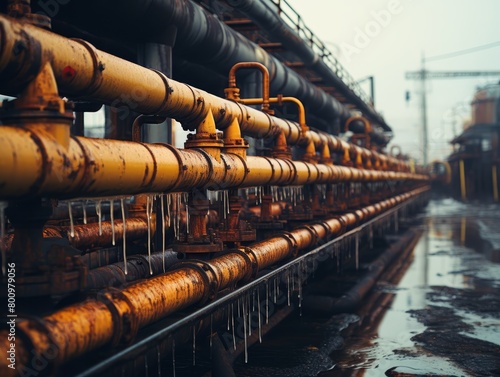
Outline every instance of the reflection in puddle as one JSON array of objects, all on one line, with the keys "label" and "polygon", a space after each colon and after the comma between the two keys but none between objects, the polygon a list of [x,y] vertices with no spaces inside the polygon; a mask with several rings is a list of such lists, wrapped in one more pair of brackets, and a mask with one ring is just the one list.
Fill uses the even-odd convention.
[{"label": "reflection in puddle", "polygon": [[[250,353],[250,365],[237,371],[237,375],[247,376],[254,375],[302,377],[307,376],[331,377],[336,376],[489,376],[500,375],[500,266],[499,262],[500,238],[500,207],[465,204],[446,199],[431,201],[421,219],[422,235],[414,249],[404,276],[398,276],[378,282],[374,293],[364,300],[367,305],[356,313],[360,318],[347,323],[334,316],[329,320],[312,316],[288,319],[277,333]],[[346,326],[336,325],[336,320]]]},{"label": "reflection in puddle", "polygon": [[334,370],[321,376],[379,376],[384,374],[392,376],[432,375],[447,376],[487,376],[500,374],[500,294],[498,290],[500,280],[499,249],[500,206],[471,206],[449,200],[430,201],[425,218],[424,232],[414,251],[414,261],[394,291],[395,296],[378,328],[373,330],[373,334],[362,333],[362,338],[351,337],[342,353],[331,355],[336,360],[342,359]]}]

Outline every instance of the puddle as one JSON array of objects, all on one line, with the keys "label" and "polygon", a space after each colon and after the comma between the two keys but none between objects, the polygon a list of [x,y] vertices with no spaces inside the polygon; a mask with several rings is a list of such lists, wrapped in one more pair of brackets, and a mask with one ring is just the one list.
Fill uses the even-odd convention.
[{"label": "puddle", "polygon": [[[374,303],[366,313],[358,312],[360,319],[352,323],[342,332],[336,331],[330,321],[326,325],[316,318],[286,320],[289,326],[280,332],[286,337],[255,353],[259,346],[251,350],[249,368],[236,369],[238,376],[262,375],[277,376],[319,376],[323,377],[346,376],[500,376],[500,206],[459,203],[449,199],[431,201],[421,217],[423,233],[414,249],[412,262],[399,282],[381,282],[377,284],[376,298],[366,299]],[[266,358],[275,367],[264,367],[260,358]],[[302,339],[302,345],[294,351],[294,339]],[[382,316],[374,318],[373,312],[382,308]],[[293,339],[285,333],[294,333]]]}]

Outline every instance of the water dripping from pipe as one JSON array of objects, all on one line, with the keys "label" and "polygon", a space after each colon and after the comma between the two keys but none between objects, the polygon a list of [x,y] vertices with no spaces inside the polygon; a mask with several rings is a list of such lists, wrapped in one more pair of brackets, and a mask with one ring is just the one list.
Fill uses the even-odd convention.
[{"label": "water dripping from pipe", "polygon": [[115,235],[114,216],[114,201],[112,198],[110,201],[110,216],[112,235],[112,244],[114,247],[115,243]]},{"label": "water dripping from pipe", "polygon": [[98,217],[99,236],[102,236],[102,221],[101,200],[97,200],[95,204],[96,213]]},{"label": "water dripping from pipe", "polygon": [[147,246],[148,258],[149,270],[151,276],[153,274],[151,262],[151,218],[153,203],[153,199],[149,194],[147,197],[146,205],[147,227]]},{"label": "water dripping from pipe", "polygon": [[[122,217],[123,227],[123,248],[122,246],[123,252],[124,272],[125,275],[129,274],[128,273],[127,259],[126,250],[126,225],[125,206],[124,199],[122,198],[121,197],[120,201]],[[99,203],[99,208],[100,206],[100,201]]]},{"label": "water dripping from pipe", "polygon": [[82,201],[83,220],[83,224],[86,225],[87,223],[87,212],[86,208],[87,202],[85,199],[84,201]]},{"label": "water dripping from pipe", "polygon": [[74,226],[73,215],[72,210],[71,201],[68,201],[68,209],[70,224],[70,237],[73,238],[74,238],[75,235],[74,230]]}]

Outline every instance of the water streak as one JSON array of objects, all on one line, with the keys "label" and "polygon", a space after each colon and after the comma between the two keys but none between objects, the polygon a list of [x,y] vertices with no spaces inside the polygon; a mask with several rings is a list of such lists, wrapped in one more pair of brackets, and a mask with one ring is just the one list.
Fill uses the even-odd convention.
[{"label": "water streak", "polygon": [[[125,275],[129,274],[128,273],[127,259],[126,250],[126,226],[125,205],[124,200],[122,197],[120,200],[122,217],[123,227],[123,248],[122,246],[123,252],[124,272]],[[100,201],[99,203],[99,208],[100,206]]]},{"label": "water streak", "polygon": [[114,247],[115,243],[115,235],[114,216],[114,201],[112,198],[110,201],[110,216],[112,235],[112,244]]},{"label": "water streak", "polygon": [[96,213],[98,217],[99,236],[103,235],[102,234],[102,217],[101,204],[101,200],[97,200],[95,204]]},{"label": "water streak", "polygon": [[70,237],[73,238],[74,238],[75,235],[74,230],[74,224],[72,210],[71,203],[72,202],[68,201],[68,209],[70,224]]}]

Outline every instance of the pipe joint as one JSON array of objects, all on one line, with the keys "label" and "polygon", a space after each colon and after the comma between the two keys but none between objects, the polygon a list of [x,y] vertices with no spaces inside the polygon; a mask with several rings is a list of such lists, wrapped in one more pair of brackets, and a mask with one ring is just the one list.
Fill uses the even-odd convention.
[{"label": "pipe joint", "polygon": [[122,290],[116,288],[110,287],[103,293],[98,293],[96,296],[96,300],[104,304],[111,314],[113,326],[113,337],[111,341],[113,346],[116,346],[120,344],[130,344],[135,338],[139,329],[139,320],[135,312],[132,304]]},{"label": "pipe joint", "polygon": [[204,282],[204,291],[203,295],[201,299],[198,303],[198,305],[202,305],[206,302],[215,298],[220,287],[220,281],[218,281],[217,274],[212,265],[208,262],[201,260],[195,259],[191,259],[188,261],[184,261],[176,264],[173,270],[182,270],[186,268],[189,268],[193,269],[200,274]]}]

